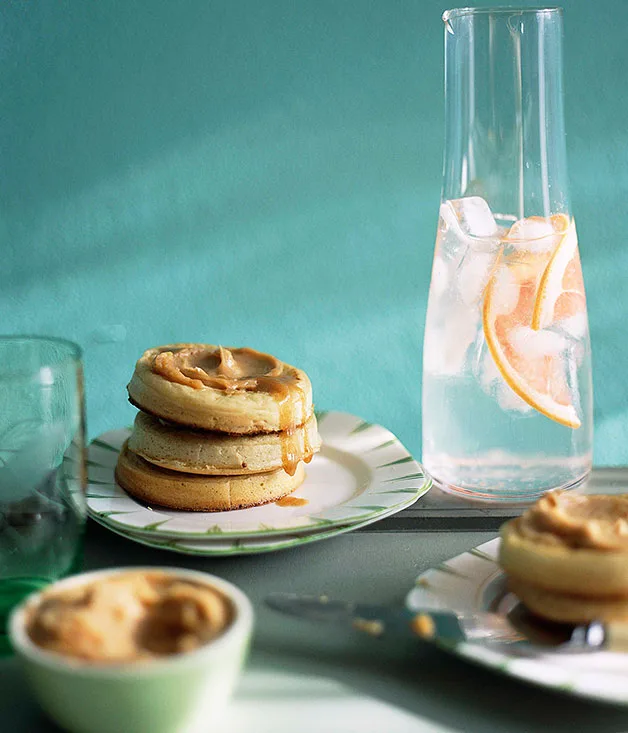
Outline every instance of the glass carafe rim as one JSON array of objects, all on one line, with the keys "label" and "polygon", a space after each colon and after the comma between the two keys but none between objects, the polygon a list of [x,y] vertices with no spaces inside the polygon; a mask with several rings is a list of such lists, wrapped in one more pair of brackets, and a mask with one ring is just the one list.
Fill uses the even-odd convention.
[{"label": "glass carafe rim", "polygon": [[517,14],[524,15],[559,14],[563,14],[563,8],[559,6],[537,6],[529,7],[505,6],[483,7],[466,7],[452,8],[444,11],[442,15],[442,20],[446,23],[451,20],[457,18],[470,15],[494,15]]}]

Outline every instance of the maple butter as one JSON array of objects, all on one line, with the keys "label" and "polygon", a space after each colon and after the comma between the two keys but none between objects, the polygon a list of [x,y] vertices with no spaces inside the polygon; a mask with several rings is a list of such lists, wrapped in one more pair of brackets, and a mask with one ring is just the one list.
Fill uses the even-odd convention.
[{"label": "maple butter", "polygon": [[546,545],[577,549],[586,549],[604,552],[628,551],[628,495],[581,495],[559,492],[551,492],[545,495],[520,517],[512,522],[512,531],[524,539],[535,543],[539,546]]},{"label": "maple butter", "polygon": [[246,347],[230,349],[224,347],[210,348],[200,345],[156,353],[152,363],[152,371],[170,381],[189,386],[196,389],[207,387],[232,392],[237,390],[248,391],[262,391],[274,394],[282,394],[288,392],[295,385],[297,380],[293,374],[284,371],[284,364],[273,356]]},{"label": "maple butter", "polygon": [[38,646],[67,656],[97,663],[115,663],[143,661],[194,650],[219,636],[232,623],[233,611],[231,601],[213,587],[157,571],[130,571],[95,580],[87,584],[63,590],[44,592],[41,601],[29,613],[26,626],[29,637]]}]

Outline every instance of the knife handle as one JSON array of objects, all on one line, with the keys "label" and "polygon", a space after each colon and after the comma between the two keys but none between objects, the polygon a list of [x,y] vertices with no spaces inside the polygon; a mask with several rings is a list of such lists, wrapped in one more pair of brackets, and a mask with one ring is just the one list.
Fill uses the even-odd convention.
[{"label": "knife handle", "polygon": [[624,622],[610,622],[605,625],[605,649],[609,651],[628,653],[628,623]]}]

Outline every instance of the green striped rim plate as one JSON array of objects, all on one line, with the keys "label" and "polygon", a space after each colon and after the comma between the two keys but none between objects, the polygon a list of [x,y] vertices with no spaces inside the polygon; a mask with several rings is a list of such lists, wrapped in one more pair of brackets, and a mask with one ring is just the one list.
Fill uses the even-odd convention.
[{"label": "green striped rim plate", "polygon": [[[222,537],[206,539],[168,538],[160,539],[140,533],[131,532],[112,526],[96,517],[96,521],[119,535],[128,539],[153,548],[166,550],[186,555],[201,556],[226,556],[259,554],[287,549],[338,536],[369,525],[397,512],[400,508],[395,508],[384,514],[356,523],[323,530],[292,534],[288,533],[274,536],[234,537]],[[407,501],[406,507],[410,505],[417,499],[413,497]]]},{"label": "green striped rim plate", "polygon": [[[580,697],[628,705],[628,655],[602,652],[576,654],[564,654],[548,652],[536,656],[523,655],[515,649],[502,644],[497,648],[479,644],[462,643],[442,646],[446,649],[466,659],[504,674],[538,685]],[[497,562],[500,539],[496,538],[437,566],[420,575],[406,598],[406,606],[413,610],[448,609],[475,611],[502,611],[507,594],[506,579]]]},{"label": "green striped rim plate", "polygon": [[111,528],[152,539],[215,539],[275,536],[296,533],[318,532],[387,516],[410,505],[430,489],[431,480],[398,439],[387,429],[342,412],[318,413],[323,447],[307,467],[307,476],[304,482],[292,495],[307,500],[306,505],[285,507],[273,503],[241,510],[221,512],[188,512],[146,505],[129,496],[115,481],[114,472],[120,447],[131,432],[128,428],[108,432],[95,439],[89,448],[87,501],[89,516]]}]

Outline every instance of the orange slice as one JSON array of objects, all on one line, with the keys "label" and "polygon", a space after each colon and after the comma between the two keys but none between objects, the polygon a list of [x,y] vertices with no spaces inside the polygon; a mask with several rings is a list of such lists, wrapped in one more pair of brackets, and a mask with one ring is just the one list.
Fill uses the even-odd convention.
[{"label": "orange slice", "polygon": [[[501,254],[485,291],[483,310],[483,329],[489,351],[500,373],[510,388],[528,404],[547,417],[571,428],[579,428],[580,421],[572,402],[563,358],[560,353],[543,353],[533,348],[527,354],[515,336],[524,327],[530,329],[537,307],[539,287],[552,262],[563,259],[555,257],[568,235],[564,232],[555,251],[532,251],[519,248],[514,255]],[[547,289],[543,306],[539,306],[540,319],[547,318],[546,311],[551,310],[552,319],[558,308],[562,313],[563,305],[558,303],[560,296],[553,298],[547,297],[554,292]],[[553,287],[555,275],[548,277],[548,288]],[[563,223],[559,220],[552,222],[555,231]]]},{"label": "orange slice", "polygon": [[535,305],[532,318],[532,329],[539,330],[545,328],[559,321],[585,311],[586,307],[586,301],[575,226],[573,220],[568,226],[558,246],[552,255],[540,281]]}]

